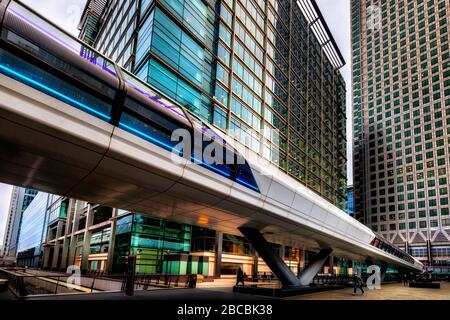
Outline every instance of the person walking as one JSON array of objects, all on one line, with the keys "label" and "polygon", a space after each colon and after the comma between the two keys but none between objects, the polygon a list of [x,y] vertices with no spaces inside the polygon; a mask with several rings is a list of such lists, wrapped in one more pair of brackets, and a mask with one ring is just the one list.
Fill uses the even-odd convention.
[{"label": "person walking", "polygon": [[403,282],[404,286],[408,286],[408,278],[407,274],[404,274],[403,277]]},{"label": "person walking", "polygon": [[244,274],[241,268],[239,268],[237,276],[237,279],[236,286],[239,286],[240,283],[242,283],[242,286],[245,286],[244,279]]},{"label": "person walking", "polygon": [[362,293],[362,295],[364,295],[363,284],[363,280],[357,275],[356,274],[353,278],[353,285],[354,291],[353,295],[356,295],[357,291],[357,289],[360,289]]}]

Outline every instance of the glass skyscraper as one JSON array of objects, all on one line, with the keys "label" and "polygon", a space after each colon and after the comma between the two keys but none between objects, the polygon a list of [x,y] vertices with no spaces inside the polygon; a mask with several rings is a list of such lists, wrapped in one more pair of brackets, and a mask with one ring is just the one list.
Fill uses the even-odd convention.
[{"label": "glass skyscraper", "polygon": [[19,235],[21,231],[22,220],[23,214],[35,197],[38,191],[28,188],[14,187],[12,193],[9,211],[8,214],[3,243],[3,254],[6,256],[10,256],[14,257],[17,253],[17,247],[18,243]]},{"label": "glass skyscraper", "polygon": [[[94,40],[86,35],[93,29],[82,26],[80,38],[87,39],[99,50],[159,90],[161,95],[174,100],[196,115],[230,134],[239,142],[278,165],[281,169],[342,209],[346,207],[346,141],[345,84],[339,70],[344,61],[314,1],[212,0],[153,0],[109,0],[97,24],[98,34]],[[83,21],[87,21],[94,5],[88,4]]]},{"label": "glass skyscraper", "polygon": [[46,193],[39,192],[34,198],[23,214],[21,229],[18,239],[17,252],[17,258],[18,264],[31,267],[39,267],[42,261],[41,261],[43,254],[43,250],[42,246],[46,239],[47,233],[47,224],[48,220],[47,211],[48,203],[50,195]]},{"label": "glass skyscraper", "polygon": [[350,216],[354,217],[354,190],[353,185],[347,187],[347,212]]},{"label": "glass skyscraper", "polygon": [[[165,256],[182,253],[190,254],[191,230],[191,226],[184,225],[136,214],[134,215],[126,215],[125,217],[118,219],[117,228],[115,241],[113,271],[118,273],[125,272],[126,262],[129,255],[133,254],[137,256],[136,267],[136,272],[141,273],[160,273],[167,270],[162,270],[161,265]],[[179,269],[176,273],[172,269],[172,273],[180,274]]]},{"label": "glass skyscraper", "polygon": [[448,24],[450,16],[449,2],[444,0],[418,1],[386,1],[352,0],[353,101],[354,121],[354,181],[356,218],[429,265],[437,266],[450,264],[449,160],[450,156],[450,61]]}]

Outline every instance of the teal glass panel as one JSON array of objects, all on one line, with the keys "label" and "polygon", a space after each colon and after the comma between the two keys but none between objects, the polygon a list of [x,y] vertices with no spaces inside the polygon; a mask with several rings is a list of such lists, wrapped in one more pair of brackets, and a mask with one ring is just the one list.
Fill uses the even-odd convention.
[{"label": "teal glass panel", "polygon": [[180,268],[180,267],[164,260],[164,256],[190,252],[191,232],[191,227],[186,225],[166,221],[150,217],[143,215],[136,214],[124,217],[118,220],[117,227],[119,233],[116,237],[116,245],[114,253],[114,270],[124,270],[125,263],[128,255],[133,254],[137,256],[137,273],[159,273],[166,272],[176,274],[181,271],[174,272]]}]

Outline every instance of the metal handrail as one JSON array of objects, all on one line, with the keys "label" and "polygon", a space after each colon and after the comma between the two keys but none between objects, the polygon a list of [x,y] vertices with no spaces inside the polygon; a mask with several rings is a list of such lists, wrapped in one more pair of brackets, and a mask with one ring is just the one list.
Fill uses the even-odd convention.
[{"label": "metal handrail", "polygon": [[[69,290],[78,290],[63,284],[74,275],[61,273],[55,274],[23,274],[31,269],[21,268],[0,268],[0,272],[7,276],[10,289],[15,295],[21,298],[36,294],[32,291],[43,290],[39,284],[37,288],[30,289],[29,281],[27,285],[27,280],[34,279],[55,284],[55,288],[49,287],[45,288],[45,294],[52,295],[57,295],[61,288],[65,287]],[[197,283],[197,275],[193,274],[187,275],[165,274],[136,274],[134,285],[135,289],[142,289],[146,291],[151,287],[176,288],[195,288]],[[98,280],[116,281],[121,281],[120,291],[125,291],[129,277],[124,274],[109,274],[96,272],[91,275],[83,275],[84,278],[91,278],[92,282],[79,287],[84,288],[84,294],[93,293],[96,289],[96,284]]]}]

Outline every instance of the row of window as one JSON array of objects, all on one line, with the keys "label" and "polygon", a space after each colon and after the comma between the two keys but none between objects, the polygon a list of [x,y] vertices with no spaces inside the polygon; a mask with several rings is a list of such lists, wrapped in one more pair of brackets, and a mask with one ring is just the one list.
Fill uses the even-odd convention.
[{"label": "row of window", "polygon": [[[427,221],[412,221],[407,223],[401,222],[393,224],[388,224],[372,225],[372,230],[376,232],[381,231],[379,232],[395,231],[399,230],[400,231],[410,230],[425,229],[439,229],[439,220],[430,220],[429,225]],[[441,219],[441,226],[448,229],[450,226],[450,219]]]},{"label": "row of window", "polygon": [[414,260],[411,256],[380,239],[379,238],[375,238],[371,243],[371,245],[380,249],[399,258],[408,262],[412,264],[414,264]]}]

